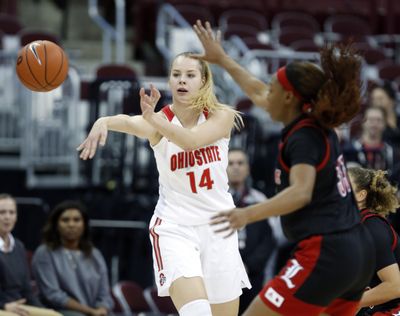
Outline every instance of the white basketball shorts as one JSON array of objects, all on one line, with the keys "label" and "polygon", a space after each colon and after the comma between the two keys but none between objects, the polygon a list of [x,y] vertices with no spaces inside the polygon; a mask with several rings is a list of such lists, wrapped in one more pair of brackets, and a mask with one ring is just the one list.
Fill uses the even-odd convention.
[{"label": "white basketball shorts", "polygon": [[238,238],[236,233],[227,238],[214,232],[210,225],[190,226],[181,225],[170,221],[163,220],[154,215],[149,224],[151,241],[153,248],[153,256],[155,279],[159,296],[169,296],[169,288],[172,282],[181,277],[203,277],[210,304],[220,304],[234,300],[242,294],[242,287],[251,288],[238,248]]}]

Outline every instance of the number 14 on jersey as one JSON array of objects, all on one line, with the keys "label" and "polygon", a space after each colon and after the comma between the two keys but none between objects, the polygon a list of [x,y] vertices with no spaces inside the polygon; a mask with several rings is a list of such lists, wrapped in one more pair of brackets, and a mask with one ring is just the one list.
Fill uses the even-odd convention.
[{"label": "number 14 on jersey", "polygon": [[211,178],[210,169],[208,168],[203,171],[203,172],[199,180],[198,185],[197,184],[198,179],[196,179],[196,174],[193,172],[188,172],[186,173],[189,178],[191,189],[193,193],[198,193],[197,191],[197,187],[201,187],[199,188],[206,187],[208,191],[209,190],[212,189],[214,182]]}]

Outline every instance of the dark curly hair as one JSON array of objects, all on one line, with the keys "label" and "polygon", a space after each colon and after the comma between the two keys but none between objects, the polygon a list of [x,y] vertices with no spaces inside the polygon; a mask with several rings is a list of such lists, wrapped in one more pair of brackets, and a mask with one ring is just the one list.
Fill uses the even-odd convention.
[{"label": "dark curly hair", "polygon": [[331,45],[323,48],[320,52],[321,68],[310,62],[295,62],[289,63],[286,67],[286,72],[288,79],[297,91],[303,98],[301,103],[310,103],[312,107],[311,115],[317,119],[322,126],[329,128],[337,127],[346,122],[350,121],[359,111],[361,102],[361,86],[360,75],[361,61],[360,57],[351,47],[351,45]]},{"label": "dark curly hair", "polygon": [[79,242],[79,248],[85,255],[89,256],[92,252],[93,246],[90,235],[89,222],[89,218],[85,208],[83,204],[78,201],[72,201],[66,200],[55,206],[47,220],[47,221],[43,229],[43,243],[48,247],[53,250],[54,250],[62,246],[61,237],[58,228],[58,223],[59,219],[64,212],[69,209],[75,209],[79,211],[82,216],[84,224],[84,229],[83,233]]},{"label": "dark curly hair", "polygon": [[353,167],[348,169],[349,174],[353,180],[358,190],[367,190],[366,206],[370,211],[386,216],[393,211],[394,214],[399,206],[399,202],[397,198],[397,188],[390,183],[386,176],[387,172],[380,170],[367,169],[359,167]]}]

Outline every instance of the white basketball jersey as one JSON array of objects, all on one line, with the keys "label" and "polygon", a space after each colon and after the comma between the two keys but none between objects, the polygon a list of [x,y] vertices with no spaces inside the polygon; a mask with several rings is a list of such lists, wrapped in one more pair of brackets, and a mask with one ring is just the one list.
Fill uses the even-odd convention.
[{"label": "white basketball jersey", "polygon": [[[228,162],[228,150],[229,138],[223,138],[212,144],[190,151],[186,151],[163,137],[153,148],[159,174],[159,199],[154,213],[162,219],[169,220],[185,225],[202,225],[210,222],[210,218],[218,212],[235,208],[231,194],[228,191],[228,180],[226,170]],[[166,106],[162,110],[172,124],[182,126],[170,107]],[[204,123],[207,113],[201,113],[197,124]]]}]

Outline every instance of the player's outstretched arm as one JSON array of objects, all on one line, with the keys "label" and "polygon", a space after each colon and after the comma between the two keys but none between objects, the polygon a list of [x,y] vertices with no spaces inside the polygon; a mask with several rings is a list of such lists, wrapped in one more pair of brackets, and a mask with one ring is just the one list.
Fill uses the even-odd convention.
[{"label": "player's outstretched arm", "polygon": [[268,85],[257,78],[236,62],[228,55],[226,53],[222,47],[220,31],[215,34],[209,22],[205,22],[205,26],[199,19],[193,27],[194,31],[198,37],[204,49],[204,53],[202,55],[194,54],[192,57],[204,60],[208,62],[216,64],[225,69],[232,77],[251,100],[258,106],[265,107],[266,103],[266,97],[268,93]]},{"label": "player's outstretched arm", "polygon": [[111,116],[99,118],[94,124],[86,139],[78,146],[77,150],[80,151],[80,158],[84,160],[91,159],[93,158],[99,145],[104,146],[107,139],[108,131],[115,131],[130,134],[139,137],[149,139],[150,143],[156,142],[157,132],[141,115],[131,116],[121,114],[119,115]]},{"label": "player's outstretched arm", "polygon": [[273,216],[280,216],[294,212],[307,205],[311,201],[315,183],[316,173],[315,167],[307,164],[297,164],[290,169],[290,186],[285,189],[270,199],[244,208],[238,208],[228,211],[221,212],[212,218],[211,225],[223,228],[218,228],[215,232],[227,232],[231,234],[236,230],[248,224],[266,219]]}]

